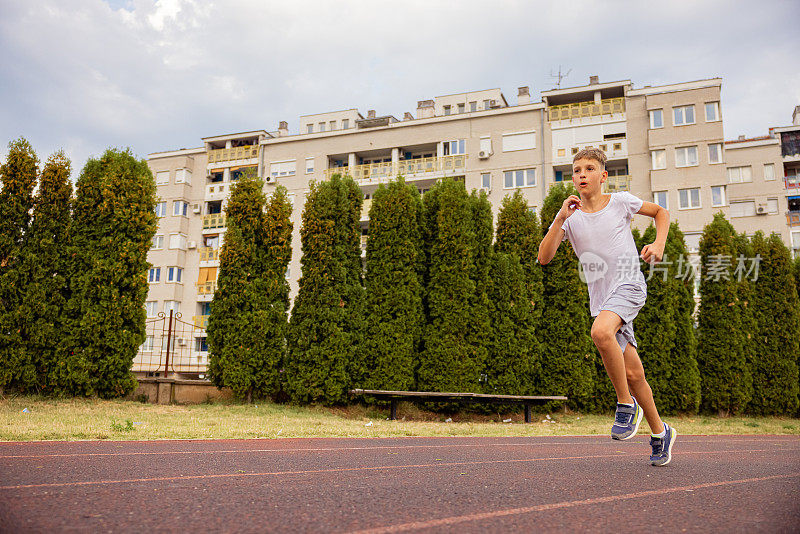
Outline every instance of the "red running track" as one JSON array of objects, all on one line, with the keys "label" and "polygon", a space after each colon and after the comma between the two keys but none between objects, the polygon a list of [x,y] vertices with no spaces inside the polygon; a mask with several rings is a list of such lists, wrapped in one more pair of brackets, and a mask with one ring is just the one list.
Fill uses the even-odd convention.
[{"label": "red running track", "polygon": [[800,436],[687,436],[679,435],[669,467],[650,467],[647,437],[641,436],[622,443],[603,437],[315,439],[118,442],[46,442],[0,443],[0,532],[86,531],[140,532],[144,531],[313,532],[519,532],[611,531],[796,532],[800,531]]}]

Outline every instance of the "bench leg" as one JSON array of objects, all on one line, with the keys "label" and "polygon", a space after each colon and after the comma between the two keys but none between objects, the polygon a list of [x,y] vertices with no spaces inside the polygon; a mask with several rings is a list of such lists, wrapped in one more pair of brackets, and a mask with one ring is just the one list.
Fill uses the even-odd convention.
[{"label": "bench leg", "polygon": [[390,420],[396,420],[397,412],[397,400],[395,399],[391,399],[390,404]]},{"label": "bench leg", "polygon": [[531,421],[531,406],[527,403],[524,407],[524,415],[525,423],[530,423]]}]

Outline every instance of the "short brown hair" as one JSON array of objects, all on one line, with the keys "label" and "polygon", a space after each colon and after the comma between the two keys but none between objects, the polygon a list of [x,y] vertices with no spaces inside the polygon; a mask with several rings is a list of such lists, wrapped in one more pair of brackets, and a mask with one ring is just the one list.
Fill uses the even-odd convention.
[{"label": "short brown hair", "polygon": [[581,150],[575,155],[573,159],[573,163],[580,159],[589,159],[597,161],[600,165],[601,169],[605,170],[607,159],[604,151],[598,148],[587,148]]}]

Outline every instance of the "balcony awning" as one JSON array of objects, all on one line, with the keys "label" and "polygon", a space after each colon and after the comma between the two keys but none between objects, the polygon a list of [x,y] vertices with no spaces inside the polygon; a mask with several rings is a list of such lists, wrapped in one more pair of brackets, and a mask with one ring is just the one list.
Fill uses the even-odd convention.
[{"label": "balcony awning", "polygon": [[201,284],[208,282],[213,282],[217,280],[217,267],[201,267],[199,270],[198,279],[198,283]]}]

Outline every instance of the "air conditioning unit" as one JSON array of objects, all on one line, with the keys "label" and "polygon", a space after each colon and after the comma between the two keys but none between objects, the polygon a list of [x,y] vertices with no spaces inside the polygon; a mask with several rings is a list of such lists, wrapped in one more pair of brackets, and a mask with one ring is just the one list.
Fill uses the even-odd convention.
[{"label": "air conditioning unit", "polygon": [[192,208],[193,212],[193,213],[197,214],[201,213],[201,208],[200,204],[193,204]]},{"label": "air conditioning unit", "polygon": [[756,205],[756,214],[760,215],[764,215],[768,213],[768,208],[766,204],[760,203]]},{"label": "air conditioning unit", "polygon": [[265,178],[265,182],[268,183],[275,183],[276,179],[276,178],[271,175],[267,175]]},{"label": "air conditioning unit", "polygon": [[177,342],[179,346],[185,346],[187,342],[188,341],[184,338],[177,338]]},{"label": "air conditioning unit", "polygon": [[194,249],[198,246],[197,245],[196,241],[189,241],[188,244],[188,248],[190,249]]},{"label": "air conditioning unit", "polygon": [[489,158],[492,154],[490,151],[484,150],[480,150],[478,154],[479,159],[485,159]]}]

